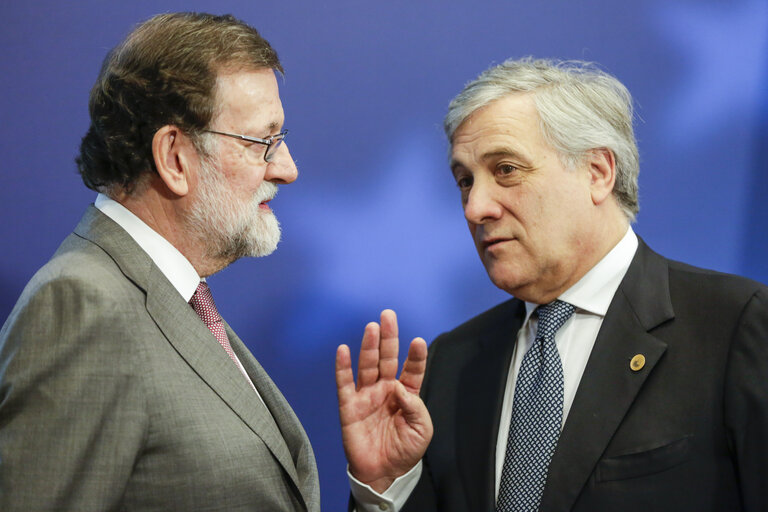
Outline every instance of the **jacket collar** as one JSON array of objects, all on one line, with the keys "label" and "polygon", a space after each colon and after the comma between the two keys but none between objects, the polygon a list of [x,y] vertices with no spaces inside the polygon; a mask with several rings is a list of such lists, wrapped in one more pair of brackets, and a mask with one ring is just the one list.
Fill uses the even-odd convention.
[{"label": "jacket collar", "polygon": [[[290,408],[284,401],[276,398],[279,392],[263,370],[253,371],[255,361],[231,329],[227,328],[228,335],[237,340],[238,356],[249,374],[266,403],[266,407],[255,395],[242,374],[194,311],[131,236],[116,223],[91,205],[75,229],[75,234],[98,245],[113,259],[125,276],[146,294],[146,309],[169,342],[186,362],[255,434],[259,436],[288,474],[302,500],[308,501],[298,489],[306,489],[312,499],[313,490],[297,474],[295,461],[285,440],[292,435],[287,427],[285,435],[274,421],[286,415]],[[301,428],[297,419],[293,427]],[[277,412],[270,414],[267,407]]]}]

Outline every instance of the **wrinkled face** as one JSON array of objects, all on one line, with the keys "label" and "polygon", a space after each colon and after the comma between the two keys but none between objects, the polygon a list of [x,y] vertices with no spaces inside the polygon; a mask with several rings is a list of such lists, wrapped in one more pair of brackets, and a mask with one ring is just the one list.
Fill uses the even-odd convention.
[{"label": "wrinkled face", "polygon": [[591,266],[586,249],[593,205],[590,193],[590,175],[587,166],[566,170],[555,151],[544,140],[540,130],[538,114],[531,94],[511,94],[476,111],[459,126],[452,139],[451,168],[459,189],[466,219],[480,257],[493,283],[497,286],[523,300],[540,303],[549,302],[576,282]]},{"label": "wrinkled face", "polygon": [[[209,256],[232,261],[244,256],[264,256],[274,251],[280,239],[279,223],[267,203],[277,194],[277,185],[293,182],[297,176],[297,171],[286,144],[282,144],[268,163],[263,159],[266,146],[216,134],[206,134],[213,149],[211,157],[201,159],[195,199],[185,220],[188,227],[205,246]],[[279,133],[283,126],[284,116],[274,71],[267,69],[255,71],[242,71],[219,75],[217,83],[218,114],[211,123],[211,130],[265,138]]]}]

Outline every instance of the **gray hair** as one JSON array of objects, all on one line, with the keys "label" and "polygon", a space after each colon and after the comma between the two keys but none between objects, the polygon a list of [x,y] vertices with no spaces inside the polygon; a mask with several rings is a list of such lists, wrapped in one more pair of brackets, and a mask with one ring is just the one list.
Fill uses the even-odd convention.
[{"label": "gray hair", "polygon": [[451,101],[444,122],[445,133],[451,143],[455,131],[472,113],[494,101],[513,93],[532,93],[540,118],[540,128],[546,142],[558,152],[564,166],[573,167],[582,161],[590,150],[604,147],[613,153],[616,163],[616,179],[613,194],[626,217],[633,222],[639,209],[638,191],[639,157],[633,130],[633,109],[631,94],[616,78],[596,68],[595,64],[578,61],[557,61],[527,57],[519,60],[510,59],[485,71],[472,81]]}]

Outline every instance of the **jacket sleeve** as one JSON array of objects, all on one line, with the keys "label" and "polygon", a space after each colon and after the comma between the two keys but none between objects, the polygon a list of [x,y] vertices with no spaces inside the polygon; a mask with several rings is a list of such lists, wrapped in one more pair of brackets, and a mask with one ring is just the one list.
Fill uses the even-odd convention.
[{"label": "jacket sleeve", "polygon": [[[431,471],[429,465],[429,448],[422,461],[422,469],[420,478],[405,504],[400,512],[437,512],[438,508],[437,503],[438,501]],[[435,354],[439,349],[441,345],[440,339],[444,336],[440,335],[430,344],[425,377],[420,394],[424,402],[428,404],[430,389],[432,382],[431,378],[434,374],[433,366],[435,359]]]},{"label": "jacket sleeve", "polygon": [[402,512],[437,512],[437,508],[436,495],[428,465],[425,459],[423,464],[421,476],[416,486],[402,509]]},{"label": "jacket sleeve", "polygon": [[744,308],[739,322],[734,332],[726,372],[724,399],[725,422],[740,484],[744,511],[768,511],[768,291],[762,287],[750,299]]},{"label": "jacket sleeve", "polygon": [[118,507],[136,459],[147,434],[148,420],[144,411],[141,386],[136,376],[130,338],[130,316],[122,305],[107,292],[74,278],[53,278],[36,285],[34,281],[28,286],[0,333],[0,508],[3,512],[66,510],[113,510]]}]

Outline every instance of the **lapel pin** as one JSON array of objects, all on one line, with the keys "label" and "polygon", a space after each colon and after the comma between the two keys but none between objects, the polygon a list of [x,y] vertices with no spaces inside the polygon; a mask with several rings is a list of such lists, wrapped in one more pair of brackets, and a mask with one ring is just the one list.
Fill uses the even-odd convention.
[{"label": "lapel pin", "polygon": [[646,361],[644,355],[638,354],[631,359],[630,364],[630,369],[636,372],[641,370],[644,366]]}]

